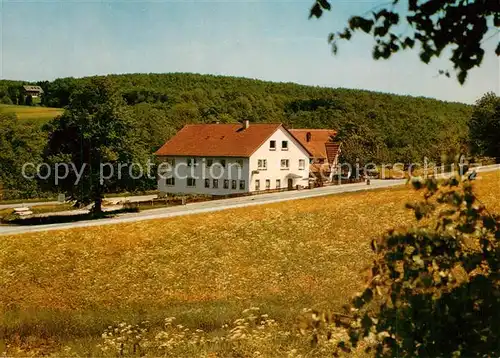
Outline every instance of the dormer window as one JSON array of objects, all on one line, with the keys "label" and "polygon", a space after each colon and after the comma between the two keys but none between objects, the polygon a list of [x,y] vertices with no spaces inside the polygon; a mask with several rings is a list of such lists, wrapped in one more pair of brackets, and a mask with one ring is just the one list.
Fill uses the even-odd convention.
[{"label": "dormer window", "polygon": [[276,142],[275,140],[271,140],[270,142],[270,146],[269,149],[272,150],[276,150]]}]

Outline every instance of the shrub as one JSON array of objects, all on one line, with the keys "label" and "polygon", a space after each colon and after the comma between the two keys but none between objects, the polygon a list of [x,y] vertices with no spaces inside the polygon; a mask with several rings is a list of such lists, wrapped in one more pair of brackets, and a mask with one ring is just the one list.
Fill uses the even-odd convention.
[{"label": "shrub", "polygon": [[[450,357],[465,356],[469,357],[500,356],[500,248],[498,242],[500,238],[500,226],[498,217],[491,215],[475,196],[470,181],[453,178],[442,182],[433,179],[414,182],[415,189],[424,191],[424,201],[407,206],[414,211],[419,224],[410,230],[401,232],[391,231],[384,237],[371,243],[376,256],[373,264],[371,280],[364,292],[356,296],[342,314],[320,315],[307,326],[315,343],[321,336],[330,335],[338,329],[347,335],[337,341],[338,351],[352,352],[353,348],[361,345],[368,351],[374,350],[377,357],[445,356]],[[336,328],[332,329],[327,326],[327,322],[334,322]]]}]

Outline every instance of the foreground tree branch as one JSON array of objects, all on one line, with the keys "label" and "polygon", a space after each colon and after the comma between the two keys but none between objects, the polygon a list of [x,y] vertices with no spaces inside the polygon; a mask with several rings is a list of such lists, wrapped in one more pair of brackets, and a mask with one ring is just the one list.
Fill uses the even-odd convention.
[{"label": "foreground tree branch", "polygon": [[[405,0],[394,0],[375,8],[367,14],[352,16],[344,30],[329,34],[329,41],[335,54],[338,52],[338,40],[350,40],[355,31],[361,31],[373,36],[375,43],[372,54],[374,59],[389,59],[393,54],[419,45],[421,61],[427,64],[435,57],[439,57],[445,49],[450,48],[452,54],[449,59],[457,73],[457,78],[460,83],[464,83],[470,70],[481,65],[485,54],[484,45],[486,41],[492,39],[495,34],[486,38],[487,31],[491,28],[498,34],[500,27],[500,2],[493,0],[428,0],[424,1],[412,0],[407,0],[407,15],[403,15],[401,9],[395,9],[398,4],[406,3]],[[310,11],[310,17],[320,18],[325,10],[329,11],[332,7],[328,0],[316,0]],[[401,25],[412,30],[410,34],[404,34],[400,32]],[[500,56],[500,40],[495,51]],[[449,77],[449,71],[439,71]]]}]

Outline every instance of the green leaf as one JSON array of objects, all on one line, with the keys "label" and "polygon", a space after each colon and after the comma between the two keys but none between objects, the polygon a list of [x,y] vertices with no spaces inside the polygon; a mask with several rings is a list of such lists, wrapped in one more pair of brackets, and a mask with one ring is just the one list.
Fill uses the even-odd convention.
[{"label": "green leaf", "polygon": [[369,33],[371,31],[373,24],[374,26],[374,21],[370,19],[368,19],[358,16],[354,16],[349,19],[349,27],[353,30],[358,29],[358,28],[365,32],[365,33]]},{"label": "green leaf", "polygon": [[389,23],[384,23],[384,25],[379,26],[374,29],[374,35],[380,37],[384,37],[389,31],[390,27]]},{"label": "green leaf", "polygon": [[332,44],[332,51],[334,55],[336,55],[338,51],[338,47],[336,43],[334,41]]},{"label": "green leaf", "polygon": [[404,41],[404,44],[406,47],[413,48],[415,43],[415,40],[409,37],[406,37]]},{"label": "green leaf", "polygon": [[374,295],[372,290],[369,288],[368,288],[363,292],[362,296],[362,300],[363,298],[364,303],[368,303],[372,300]]},{"label": "green leaf", "polygon": [[431,56],[431,52],[429,51],[423,51],[420,55],[420,60],[426,64],[428,64],[430,62]]},{"label": "green leaf", "polygon": [[432,286],[433,282],[433,279],[431,275],[427,274],[423,274],[420,278],[421,281],[424,286],[425,287],[427,288]]},{"label": "green leaf", "polygon": [[463,85],[464,84],[467,77],[467,71],[463,70],[461,71],[460,71],[457,77],[459,82],[459,83]]},{"label": "green leaf", "polygon": [[415,262],[418,266],[422,267],[424,265],[424,261],[422,260],[420,255],[413,255],[412,258],[413,262]]},{"label": "green leaf", "polygon": [[414,180],[413,179],[412,184],[415,190],[419,190],[423,188],[423,183],[419,180]]},{"label": "green leaf", "polygon": [[316,18],[320,18],[322,15],[323,11],[321,7],[317,2],[311,9],[310,12],[309,18],[316,17]]},{"label": "green leaf", "polygon": [[328,10],[328,11],[331,10],[331,6],[329,2],[326,0],[317,0],[317,1],[323,9]]},{"label": "green leaf", "polygon": [[393,12],[389,12],[388,16],[387,14],[387,19],[390,24],[393,25],[397,25],[399,22],[399,15],[397,13]]},{"label": "green leaf", "polygon": [[312,337],[311,340],[311,347],[315,348],[316,346],[317,348],[318,342],[318,334],[315,332]]},{"label": "green leaf", "polygon": [[364,302],[361,296],[356,296],[353,300],[353,306],[358,309],[362,307],[364,304]]},{"label": "green leaf", "polygon": [[364,330],[366,331],[371,330],[369,329],[373,326],[373,322],[372,319],[367,315],[369,314],[365,314],[362,319],[361,321],[361,325]]},{"label": "green leaf", "polygon": [[346,28],[344,31],[344,32],[338,34],[341,39],[343,39],[350,40],[352,36],[352,34],[350,30]]}]

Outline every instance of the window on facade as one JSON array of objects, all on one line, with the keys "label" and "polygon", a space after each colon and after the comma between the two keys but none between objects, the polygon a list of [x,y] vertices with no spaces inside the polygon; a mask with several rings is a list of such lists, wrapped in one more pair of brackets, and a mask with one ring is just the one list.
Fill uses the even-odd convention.
[{"label": "window on facade", "polygon": [[277,179],[276,182],[276,189],[280,189],[281,187],[281,183],[280,179]]},{"label": "window on facade", "polygon": [[243,160],[242,159],[238,159],[237,161],[236,159],[236,163],[242,168],[243,168]]},{"label": "window on facade", "polygon": [[159,164],[157,170],[158,177],[165,178],[167,178],[173,172],[174,168],[169,162],[170,161],[166,160],[165,161]]},{"label": "window on facade", "polygon": [[169,164],[170,166],[174,167],[175,165],[175,159],[173,158],[167,158],[165,162]]},{"label": "window on facade", "polygon": [[195,187],[196,185],[196,180],[193,178],[188,177],[187,180],[187,186],[190,187]]},{"label": "window on facade", "polygon": [[305,168],[305,160],[303,159],[299,159],[299,170],[304,170]]},{"label": "window on facade", "polygon": [[260,180],[258,179],[256,180],[255,181],[255,190],[258,190],[256,191],[260,190]]},{"label": "window on facade", "polygon": [[324,164],[324,160],[325,161],[322,157],[321,159],[318,159],[318,163],[320,164]]},{"label": "window on facade", "polygon": [[289,160],[287,159],[281,159],[281,169],[289,169]]},{"label": "window on facade", "polygon": [[205,179],[204,183],[205,181],[205,188],[209,188],[210,186],[210,180],[209,179]]},{"label": "window on facade", "polygon": [[269,188],[270,190],[270,179],[266,179],[265,183],[267,191]]},{"label": "window on facade", "polygon": [[213,164],[213,159],[207,159],[206,161],[206,165],[207,167],[211,167]]},{"label": "window on facade", "polygon": [[237,181],[236,180],[232,180],[232,189],[237,189]]},{"label": "window on facade", "polygon": [[217,179],[213,179],[213,188],[216,189],[218,188],[219,180]]},{"label": "window on facade", "polygon": [[244,190],[245,188],[245,182],[244,180],[240,180],[239,185],[240,190]]},{"label": "window on facade", "polygon": [[276,150],[276,142],[275,140],[271,140],[270,143],[270,150]]},{"label": "window on facade", "polygon": [[228,179],[224,179],[223,186],[224,189],[229,189],[229,181]]},{"label": "window on facade", "polygon": [[166,185],[173,186],[175,185],[175,178],[173,177],[169,177],[171,178],[166,178]]},{"label": "window on facade", "polygon": [[196,158],[188,158],[187,161],[187,165],[190,166],[195,166],[196,164]]},{"label": "window on facade", "polygon": [[284,150],[288,150],[288,141],[282,141],[281,149]]},{"label": "window on facade", "polygon": [[267,168],[267,160],[265,159],[259,159],[258,162],[258,169],[261,170],[266,170]]},{"label": "window on facade", "polygon": [[226,160],[222,159],[220,161],[221,166],[225,168],[226,166]]}]

